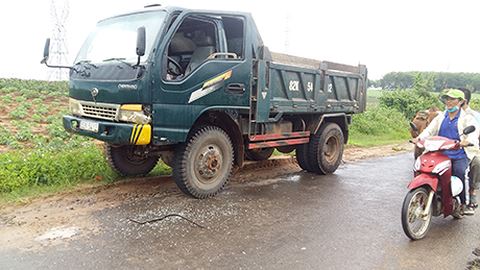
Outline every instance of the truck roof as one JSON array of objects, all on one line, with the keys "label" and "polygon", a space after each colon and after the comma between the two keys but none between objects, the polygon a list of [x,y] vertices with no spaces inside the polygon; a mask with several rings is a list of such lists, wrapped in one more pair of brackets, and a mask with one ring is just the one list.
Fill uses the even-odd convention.
[{"label": "truck roof", "polygon": [[165,7],[158,5],[148,5],[150,6],[146,6],[142,9],[130,12],[117,15],[100,20],[99,22],[109,19],[119,17],[135,14],[147,12],[162,11],[162,10],[168,12],[166,13],[181,12],[187,11],[194,12],[198,12],[216,14],[222,15],[223,14],[247,16],[251,16],[251,14],[247,12],[231,11],[209,10],[190,9],[181,7],[173,6],[165,6]]}]

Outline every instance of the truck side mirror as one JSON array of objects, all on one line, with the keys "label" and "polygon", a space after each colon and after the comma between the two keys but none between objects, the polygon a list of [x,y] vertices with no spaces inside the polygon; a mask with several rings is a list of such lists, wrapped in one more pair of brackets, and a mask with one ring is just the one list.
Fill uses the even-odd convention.
[{"label": "truck side mirror", "polygon": [[49,57],[50,40],[50,38],[47,38],[45,42],[44,50],[43,55],[43,59],[41,60],[41,64],[42,64],[46,63]]},{"label": "truck side mirror", "polygon": [[137,30],[137,38],[136,53],[139,57],[143,56],[145,54],[146,40],[146,34],[145,27],[139,27]]}]

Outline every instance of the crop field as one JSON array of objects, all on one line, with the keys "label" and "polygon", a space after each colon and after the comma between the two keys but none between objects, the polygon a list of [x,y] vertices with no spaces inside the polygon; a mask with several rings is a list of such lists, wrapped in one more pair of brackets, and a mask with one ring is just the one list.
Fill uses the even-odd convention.
[{"label": "crop field", "polygon": [[[92,139],[67,133],[64,129],[62,123],[62,116],[68,112],[68,82],[52,82],[9,79],[0,79],[0,199],[14,199],[26,196],[33,196],[37,193],[67,188],[82,182],[93,183],[110,182],[120,177],[110,169],[103,155],[103,144]],[[160,162],[151,174],[156,175],[170,173],[170,168]]]}]

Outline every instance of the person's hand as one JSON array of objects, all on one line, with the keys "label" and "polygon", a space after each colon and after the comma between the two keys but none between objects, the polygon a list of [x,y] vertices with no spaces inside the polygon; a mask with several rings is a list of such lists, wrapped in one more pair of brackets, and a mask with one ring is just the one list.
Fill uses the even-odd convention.
[{"label": "person's hand", "polygon": [[460,146],[462,147],[466,147],[471,146],[473,145],[467,141],[468,140],[462,139],[460,142]]}]

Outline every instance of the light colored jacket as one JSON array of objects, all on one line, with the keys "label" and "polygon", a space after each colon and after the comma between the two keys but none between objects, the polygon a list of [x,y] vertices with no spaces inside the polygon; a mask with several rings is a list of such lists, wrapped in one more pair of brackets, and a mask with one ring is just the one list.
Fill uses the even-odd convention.
[{"label": "light colored jacket", "polygon": [[[471,133],[466,136],[466,141],[473,144],[474,146],[465,147],[464,149],[469,160],[472,160],[476,155],[480,155],[479,146],[479,142],[480,126],[471,114],[467,113],[462,108],[458,120],[458,132],[460,135],[460,139],[464,138],[463,134],[463,130],[468,126],[473,125],[475,126],[475,131]],[[432,121],[423,131],[418,137],[420,139],[424,139],[430,136],[437,136],[439,132],[440,127],[445,117],[446,110],[435,117]]]}]

